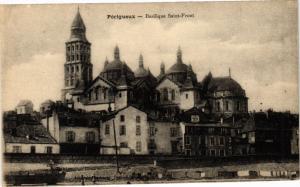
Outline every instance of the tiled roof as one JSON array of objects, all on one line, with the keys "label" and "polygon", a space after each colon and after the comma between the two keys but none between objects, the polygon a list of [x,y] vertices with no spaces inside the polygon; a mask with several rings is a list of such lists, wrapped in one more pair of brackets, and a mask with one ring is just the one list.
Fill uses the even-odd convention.
[{"label": "tiled roof", "polygon": [[20,125],[13,124],[8,122],[9,123],[5,125],[4,132],[4,139],[5,143],[14,143],[35,144],[55,144],[57,143],[54,138],[52,138],[45,128],[45,127],[40,124],[36,125],[30,125],[26,124]]},{"label": "tiled roof", "polygon": [[60,127],[61,126],[82,127],[96,127],[100,125],[101,115],[96,113],[89,113],[73,112],[67,111],[69,112],[58,112],[58,118]]},{"label": "tiled roof", "polygon": [[245,91],[244,90],[240,85],[240,84],[230,77],[216,77],[211,79],[208,85],[208,89],[210,92],[219,91],[231,91],[237,94],[241,95],[245,95]]}]

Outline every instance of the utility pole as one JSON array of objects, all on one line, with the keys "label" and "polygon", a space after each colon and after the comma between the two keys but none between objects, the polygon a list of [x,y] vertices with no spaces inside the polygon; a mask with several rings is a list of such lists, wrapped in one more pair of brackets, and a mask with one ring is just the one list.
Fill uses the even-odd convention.
[{"label": "utility pole", "polygon": [[[119,168],[118,153],[118,149],[116,135],[116,131],[114,118],[112,118],[113,126],[114,134],[115,150],[116,161],[117,169],[117,173],[120,173]],[[113,90],[109,89],[109,105],[108,109],[109,113],[112,113],[112,109],[111,106],[112,98],[114,101],[114,94]]]},{"label": "utility pole", "polygon": [[120,173],[119,169],[118,154],[118,149],[116,137],[115,123],[113,118],[113,124],[114,134],[115,148],[116,163],[117,165],[117,173]]}]

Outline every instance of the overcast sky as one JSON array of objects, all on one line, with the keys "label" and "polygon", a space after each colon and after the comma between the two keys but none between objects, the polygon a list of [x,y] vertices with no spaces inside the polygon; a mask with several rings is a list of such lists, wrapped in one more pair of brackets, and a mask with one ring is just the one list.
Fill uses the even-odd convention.
[{"label": "overcast sky", "polygon": [[[271,108],[282,111],[289,110],[298,113],[298,68],[297,27],[297,5],[295,1],[269,2],[220,2],[181,4],[158,4],[154,5],[146,4],[131,5],[127,4],[114,4],[98,5],[94,4],[80,5],[80,11],[87,28],[87,38],[92,44],[92,62],[94,66],[94,77],[98,75],[102,69],[106,55],[110,61],[113,57],[113,48],[118,44],[122,58],[134,71],[137,67],[139,54],[142,53],[144,57],[144,65],[149,68],[154,75],[158,75],[161,61],[165,62],[167,70],[175,61],[177,48],[180,44],[183,54],[184,63],[191,63],[200,81],[210,70],[214,77],[227,76],[230,66],[232,77],[240,83],[249,98],[249,110],[257,110]],[[3,110],[13,109],[21,99],[31,99],[37,109],[40,103],[47,99],[59,100],[63,86],[63,67],[65,60],[65,43],[70,35],[70,26],[77,10],[77,5],[17,5],[4,9],[4,16],[2,17],[4,33],[2,62],[2,98]],[[141,18],[133,20],[112,20],[105,18],[109,14],[141,15],[150,14],[186,13],[195,14],[195,18],[185,19],[145,19]]]}]

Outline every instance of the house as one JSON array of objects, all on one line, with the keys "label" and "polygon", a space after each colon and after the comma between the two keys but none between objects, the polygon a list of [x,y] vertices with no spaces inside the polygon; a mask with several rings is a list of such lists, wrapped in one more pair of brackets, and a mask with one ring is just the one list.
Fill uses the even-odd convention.
[{"label": "house", "polygon": [[226,157],[232,155],[232,149],[231,140],[232,142],[231,131],[232,127],[230,123],[225,123],[223,119],[214,118],[214,117],[200,108],[195,107],[187,111],[182,114],[180,125],[182,130],[183,136],[183,148],[184,154],[188,156],[208,157]]},{"label": "house", "polygon": [[4,153],[21,153],[42,154],[57,154],[60,152],[59,145],[56,141],[39,122],[32,119],[27,116],[25,117],[21,115],[14,115],[16,116],[11,116],[7,118],[4,118],[3,125],[4,147]]},{"label": "house", "polygon": [[[236,155],[258,155],[287,156],[291,154],[291,143],[293,143],[292,128],[294,126],[298,126],[298,118],[291,114],[286,112],[273,112],[271,109],[266,112],[262,112],[250,113],[249,119],[245,122],[240,134],[235,141],[236,147],[239,147],[241,149],[235,149]],[[296,133],[296,131],[293,132]]]},{"label": "house", "polygon": [[175,119],[158,118],[148,117],[149,129],[149,144],[148,146],[149,150],[149,154],[164,155],[178,155],[182,154],[182,139],[183,135],[180,126],[179,120]]},{"label": "house", "polygon": [[134,106],[127,106],[123,108],[113,112],[106,117],[102,122],[100,126],[101,138],[101,154],[115,154],[116,146],[118,150],[118,154],[124,155],[133,154],[140,155],[144,155],[149,154],[149,150],[148,145],[149,141],[149,126],[147,120],[147,114],[143,111]]},{"label": "house", "polygon": [[76,111],[60,104],[56,104],[52,112],[52,114],[47,116],[42,119],[42,124],[59,144],[61,153],[70,154],[100,154],[100,144],[101,144],[99,128],[100,124],[100,115],[96,113],[89,113],[81,111]]}]

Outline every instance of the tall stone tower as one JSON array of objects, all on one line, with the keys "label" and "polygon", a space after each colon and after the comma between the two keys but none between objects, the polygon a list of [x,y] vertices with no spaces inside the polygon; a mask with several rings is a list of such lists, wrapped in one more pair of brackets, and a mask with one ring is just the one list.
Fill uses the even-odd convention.
[{"label": "tall stone tower", "polygon": [[65,79],[64,88],[62,91],[62,100],[64,101],[69,100],[76,95],[78,101],[80,99],[79,95],[80,96],[85,88],[92,80],[93,65],[92,65],[90,57],[91,52],[90,48],[91,44],[86,37],[86,28],[78,9],[75,17],[72,23],[71,28],[71,34],[70,38],[66,43],[66,61],[64,65],[64,81]]}]

